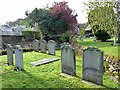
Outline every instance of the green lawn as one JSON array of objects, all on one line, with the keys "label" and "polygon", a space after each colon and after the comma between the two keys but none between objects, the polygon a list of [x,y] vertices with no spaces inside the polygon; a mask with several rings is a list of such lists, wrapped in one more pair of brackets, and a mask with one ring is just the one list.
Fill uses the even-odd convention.
[{"label": "green lawn", "polygon": [[86,39],[85,39],[82,41],[79,40],[80,45],[82,45],[88,47],[89,46],[96,47],[102,50],[102,52],[103,50],[105,54],[107,54],[117,56],[119,55],[119,52],[117,51],[120,51],[120,47],[119,49],[120,46],[115,45],[117,46],[110,45],[114,43],[112,42],[94,42],[92,38],[88,38]]},{"label": "green lawn", "polygon": [[109,90],[110,90],[109,88],[118,88],[118,84],[115,82],[111,80],[109,76],[104,75],[103,80],[103,86],[97,85],[83,81],[82,82],[81,76],[82,78],[82,62],[81,58],[76,57],[76,77],[74,76],[70,77],[66,77],[61,75],[61,61],[56,61],[45,65],[37,66],[32,66],[28,63],[34,61],[35,61],[46,58],[53,57],[59,57],[60,59],[60,51],[57,51],[57,52],[56,56],[46,55],[48,54],[43,54],[39,52],[33,52],[35,51],[31,52],[27,52],[23,54],[24,56],[24,71],[16,71],[14,70],[14,66],[8,66],[6,65],[7,59],[6,55],[0,57],[2,60],[2,87],[5,88],[107,88]]}]

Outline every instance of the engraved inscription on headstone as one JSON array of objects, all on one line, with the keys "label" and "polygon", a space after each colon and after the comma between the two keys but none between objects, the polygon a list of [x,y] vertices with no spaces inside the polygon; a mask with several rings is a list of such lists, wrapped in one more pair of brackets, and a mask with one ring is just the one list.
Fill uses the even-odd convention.
[{"label": "engraved inscription on headstone", "polygon": [[96,84],[101,85],[103,84],[103,52],[100,50],[96,48],[88,47],[88,48],[83,50],[83,64],[82,79],[84,80],[92,82]]},{"label": "engraved inscription on headstone", "polygon": [[7,44],[7,64],[9,65],[13,65],[13,48],[11,44]]},{"label": "engraved inscription on headstone", "polygon": [[15,65],[17,69],[21,70],[24,69],[23,64],[23,51],[20,45],[16,45],[15,48],[15,61],[16,65]]},{"label": "engraved inscription on headstone", "polygon": [[76,64],[75,51],[70,44],[64,43],[62,44],[60,45],[62,45],[61,48],[61,55],[62,69],[62,73],[64,73],[75,76],[76,74]]},{"label": "engraved inscription on headstone", "polygon": [[39,41],[38,40],[34,40],[33,43],[33,47],[34,51],[39,51]]},{"label": "engraved inscription on headstone", "polygon": [[55,51],[56,45],[55,41],[51,40],[49,40],[48,43],[48,54],[53,55],[55,55]]},{"label": "engraved inscription on headstone", "polygon": [[40,44],[41,52],[42,53],[46,53],[47,43],[45,40],[41,40]]}]

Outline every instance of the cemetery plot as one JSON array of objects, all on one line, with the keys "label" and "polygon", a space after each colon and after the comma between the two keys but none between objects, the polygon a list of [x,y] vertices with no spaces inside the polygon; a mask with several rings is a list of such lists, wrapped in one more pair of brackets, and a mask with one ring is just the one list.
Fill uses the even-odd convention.
[{"label": "cemetery plot", "polygon": [[58,58],[47,58],[33,62],[30,62],[31,65],[36,66],[40,66],[40,65],[49,63],[54,61],[61,60]]},{"label": "cemetery plot", "polygon": [[83,68],[82,75],[82,79],[88,81],[101,85],[103,84],[103,52],[99,50],[96,48],[89,47],[89,48],[83,50]]}]

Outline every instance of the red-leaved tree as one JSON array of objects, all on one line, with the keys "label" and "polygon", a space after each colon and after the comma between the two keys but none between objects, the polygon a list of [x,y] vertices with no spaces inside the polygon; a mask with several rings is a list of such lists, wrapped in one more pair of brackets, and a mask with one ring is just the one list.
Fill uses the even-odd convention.
[{"label": "red-leaved tree", "polygon": [[[67,4],[68,2],[63,1],[61,2],[54,2],[54,3],[50,9],[51,15],[51,16],[56,17],[60,17],[58,18],[67,23],[66,29],[68,29],[64,31],[69,31],[73,33],[73,34],[77,33],[75,31],[75,29],[77,25],[77,18],[76,20],[77,14],[74,14],[74,11],[70,8],[69,7]],[[60,26],[59,28],[56,28],[60,30],[61,30]]]}]

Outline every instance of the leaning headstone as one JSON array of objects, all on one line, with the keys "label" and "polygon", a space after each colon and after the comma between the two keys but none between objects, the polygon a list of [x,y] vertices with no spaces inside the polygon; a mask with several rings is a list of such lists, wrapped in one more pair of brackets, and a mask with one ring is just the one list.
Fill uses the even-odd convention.
[{"label": "leaning headstone", "polygon": [[53,55],[55,55],[56,44],[54,40],[49,40],[48,43],[48,54]]},{"label": "leaning headstone", "polygon": [[34,51],[39,51],[39,41],[38,40],[34,40],[33,43],[33,47]]},{"label": "leaning headstone", "polygon": [[7,44],[7,64],[9,65],[13,65],[13,48],[11,44]]},{"label": "leaning headstone", "polygon": [[88,48],[83,50],[83,67],[82,65],[83,69],[82,74],[82,79],[87,81],[92,82],[96,84],[101,85],[103,84],[103,52],[100,50],[96,48],[88,47]]},{"label": "leaning headstone", "polygon": [[63,73],[75,76],[76,74],[76,64],[75,51],[70,44],[66,43],[62,43],[64,44],[60,44],[62,45],[61,48],[61,55],[62,69],[62,73]]},{"label": "leaning headstone", "polygon": [[23,64],[23,51],[20,45],[16,45],[15,48],[15,61],[16,65],[15,65],[18,70],[20,70],[24,69]]},{"label": "leaning headstone", "polygon": [[45,40],[41,40],[40,45],[41,53],[46,53],[47,46],[47,42]]}]

